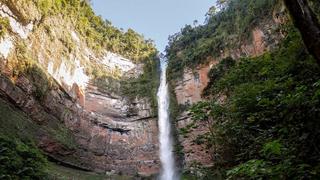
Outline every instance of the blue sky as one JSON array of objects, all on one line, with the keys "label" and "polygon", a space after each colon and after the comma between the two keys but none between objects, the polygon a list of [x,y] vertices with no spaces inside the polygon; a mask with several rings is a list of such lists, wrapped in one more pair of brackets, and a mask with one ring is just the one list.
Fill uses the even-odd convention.
[{"label": "blue sky", "polygon": [[197,20],[201,23],[203,23],[206,13],[211,6],[215,4],[215,0],[92,0],[93,8],[98,15],[102,15],[103,18],[111,21],[116,27],[126,29],[131,28],[148,38],[154,40],[159,51],[163,51],[167,43],[168,36],[178,32],[186,24],[193,24],[193,20]]}]

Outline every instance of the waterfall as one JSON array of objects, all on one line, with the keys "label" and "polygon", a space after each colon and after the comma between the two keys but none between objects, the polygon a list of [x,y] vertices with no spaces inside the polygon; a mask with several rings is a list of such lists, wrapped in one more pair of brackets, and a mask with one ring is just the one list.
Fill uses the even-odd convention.
[{"label": "waterfall", "polygon": [[161,79],[160,86],[158,90],[158,112],[159,118],[158,122],[160,134],[159,133],[160,149],[160,159],[162,167],[162,171],[160,175],[160,179],[163,180],[172,180],[177,179],[175,176],[176,171],[175,168],[173,150],[173,146],[171,132],[171,125],[169,117],[169,102],[168,85],[166,79],[166,74],[167,64],[165,60],[161,60]]}]

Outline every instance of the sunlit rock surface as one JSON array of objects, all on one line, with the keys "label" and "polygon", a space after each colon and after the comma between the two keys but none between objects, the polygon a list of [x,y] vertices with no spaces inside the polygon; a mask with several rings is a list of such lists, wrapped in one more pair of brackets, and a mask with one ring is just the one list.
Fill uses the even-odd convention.
[{"label": "sunlit rock surface", "polygon": [[[143,71],[143,65],[134,63],[120,55],[106,51],[102,54],[97,55],[88,47],[85,41],[75,29],[73,23],[63,18],[58,15],[41,19],[36,8],[30,5],[30,12],[22,9],[14,13],[11,9],[0,2],[0,16],[9,18],[11,31],[6,34],[0,41],[0,97],[25,112],[36,123],[42,126],[34,133],[37,144],[48,156],[62,163],[89,170],[106,173],[120,173],[134,175],[138,174],[147,176],[157,174],[160,167],[158,155],[158,134],[157,119],[153,115],[150,103],[147,99],[137,97],[132,101],[116,92],[102,91],[94,85],[92,77],[88,74],[88,64],[93,63],[104,68],[107,73],[112,74],[117,73],[117,78],[125,77],[138,77]],[[37,83],[40,79],[32,79],[23,75],[15,76],[16,69],[11,64],[19,62],[17,51],[17,43],[24,43],[21,45],[29,53],[24,55],[39,65],[44,72],[43,76],[48,76],[49,83],[52,87],[49,91],[36,98],[34,92]],[[66,134],[61,134],[58,139],[45,132],[53,132],[62,127],[66,127],[71,133],[70,138],[66,129]],[[37,26],[40,20],[46,26]],[[65,145],[60,141],[66,141]],[[67,40],[70,46],[66,45]]]},{"label": "sunlit rock surface", "polygon": [[14,18],[12,17],[15,17],[11,11],[8,7],[4,5],[0,5],[0,15],[1,17],[5,17],[9,19],[10,24],[11,28],[12,29],[14,33],[18,34],[22,39],[24,39],[28,38],[29,33],[33,30],[33,26],[35,26],[31,23],[27,24],[28,25],[23,25],[20,23]]},{"label": "sunlit rock surface", "polygon": [[5,37],[1,40],[0,41],[0,54],[5,58],[7,58],[10,52],[10,51],[13,47],[13,43],[11,39],[9,38],[11,37]]}]

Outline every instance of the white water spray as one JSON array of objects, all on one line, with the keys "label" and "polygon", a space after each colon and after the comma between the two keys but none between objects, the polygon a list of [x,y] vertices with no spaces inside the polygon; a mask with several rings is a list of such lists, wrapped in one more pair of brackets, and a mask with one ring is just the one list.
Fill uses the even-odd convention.
[{"label": "white water spray", "polygon": [[168,87],[166,79],[166,74],[167,64],[164,59],[163,61],[162,59],[161,66],[161,79],[160,86],[158,90],[158,112],[159,118],[158,122],[160,133],[159,137],[160,145],[160,159],[162,166],[162,172],[160,176],[160,180],[173,180],[177,179],[175,176],[176,171],[175,168],[173,151],[173,147],[171,135],[171,126],[169,116],[169,100]]}]

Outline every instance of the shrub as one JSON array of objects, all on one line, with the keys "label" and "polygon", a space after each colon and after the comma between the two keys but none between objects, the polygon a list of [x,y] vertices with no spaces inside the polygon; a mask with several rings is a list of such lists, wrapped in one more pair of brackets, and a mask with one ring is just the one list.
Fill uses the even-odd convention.
[{"label": "shrub", "polygon": [[0,136],[0,179],[43,179],[47,177],[46,170],[47,165],[47,161],[40,151],[36,148],[34,144],[28,141],[26,142],[16,139],[9,138],[4,136]]},{"label": "shrub", "polygon": [[[209,101],[196,104],[191,109],[193,120],[207,120],[208,125],[214,130],[214,134],[210,133],[206,142],[208,148],[213,149],[216,154],[215,165],[214,169],[225,169],[226,178],[233,179],[316,179],[320,177],[320,168],[319,139],[319,125],[320,109],[319,82],[320,74],[319,67],[311,56],[306,52],[299,34],[292,28],[288,36],[282,43],[278,50],[253,58],[244,58],[225,72],[214,74],[211,80],[214,86],[209,86],[208,92],[211,98]],[[222,105],[218,100],[218,94],[223,94],[228,97]],[[219,65],[211,72],[218,72]]]},{"label": "shrub", "polygon": [[245,42],[250,40],[251,36],[251,29],[258,25],[259,21],[263,21],[267,17],[271,17],[274,5],[276,1],[274,0],[251,0],[247,1],[239,0],[229,0],[228,6],[220,11],[215,13],[208,13],[207,22],[203,25],[193,27],[190,25],[186,25],[180,32],[169,37],[169,44],[166,48],[166,55],[168,59],[168,78],[173,80],[178,78],[182,75],[184,68],[195,68],[197,65],[206,63],[208,57],[219,57],[225,50],[239,48]]},{"label": "shrub", "polygon": [[7,18],[0,17],[0,41],[2,37],[7,33],[8,29],[9,26],[10,28],[9,23],[9,19]]}]

